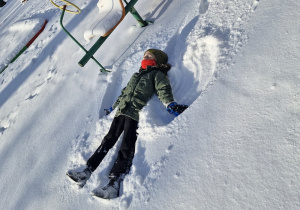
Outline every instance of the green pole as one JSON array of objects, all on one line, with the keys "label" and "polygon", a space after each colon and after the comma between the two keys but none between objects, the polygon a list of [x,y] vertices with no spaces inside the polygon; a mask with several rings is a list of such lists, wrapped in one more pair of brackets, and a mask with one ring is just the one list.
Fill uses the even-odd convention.
[{"label": "green pole", "polygon": [[[20,52],[16,53],[18,54],[8,63],[13,63],[27,48],[28,50],[28,48],[42,32],[43,31],[45,27],[48,22],[49,21],[45,20],[44,25],[42,27],[34,37],[22,48]],[[0,74],[7,68],[9,64],[5,66],[4,69],[3,68],[0,72]]]},{"label": "green pole", "polygon": [[84,57],[80,60],[78,64],[80,65],[78,66],[84,67],[87,62],[88,62],[90,58],[93,58],[93,56],[95,53],[100,47],[108,37],[109,35],[105,37],[100,37],[96,42],[90,49],[89,51],[86,51],[86,53]]},{"label": "green pole", "polygon": [[148,25],[148,22],[144,21],[134,7],[132,7],[130,11],[130,12],[136,20],[137,20],[141,27],[144,27]]},{"label": "green pole", "polygon": [[8,65],[4,67],[0,72],[0,75],[3,71],[4,73],[4,71],[8,66]]},{"label": "green pole", "polygon": [[[66,29],[63,25],[62,20],[63,22],[63,18],[65,13],[66,5],[64,5],[60,20],[60,24],[63,29],[75,42],[81,49],[87,53],[89,52],[73,37]],[[111,71],[106,70],[93,56],[89,57],[91,58],[101,67],[100,71],[102,72],[104,71],[109,72]]]},{"label": "green pole", "polygon": [[[13,63],[24,51],[29,47],[26,46],[24,47],[23,47],[21,51],[8,63]],[[7,64],[4,68],[4,70],[3,68],[0,72],[0,75],[8,66]]]},{"label": "green pole", "polygon": [[73,37],[68,31],[67,31],[65,27],[64,28],[62,21],[63,23],[63,18],[65,13],[66,7],[68,5],[64,5],[63,8],[60,20],[60,24],[63,29],[73,40],[74,41],[75,41],[77,45],[79,45],[80,48],[86,52],[88,51]]},{"label": "green pole", "polygon": [[125,0],[124,1],[126,4],[126,8],[125,6],[126,15],[129,11],[133,16],[136,20],[137,20],[141,27],[144,27],[148,25],[148,22],[143,20],[139,14],[133,6],[135,5],[138,0],[131,0],[129,3]]}]

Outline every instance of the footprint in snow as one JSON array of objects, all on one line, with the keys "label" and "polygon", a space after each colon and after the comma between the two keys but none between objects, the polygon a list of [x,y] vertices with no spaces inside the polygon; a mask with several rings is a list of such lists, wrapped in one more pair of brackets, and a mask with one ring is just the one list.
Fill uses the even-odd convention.
[{"label": "footprint in snow", "polygon": [[0,127],[0,134],[4,134],[2,133],[7,129],[4,127]]},{"label": "footprint in snow", "polygon": [[208,11],[209,4],[208,0],[201,0],[200,6],[199,9],[200,14],[202,14],[206,13],[207,9]]},{"label": "footprint in snow", "polygon": [[147,169],[145,174],[141,173],[137,166],[133,164],[130,176],[127,176],[123,184],[124,185],[123,190],[122,196],[120,198],[120,205],[121,209],[126,209],[130,207],[132,200],[138,198],[140,202],[148,203],[152,197],[151,193],[153,192],[153,188],[156,182],[160,177],[163,172],[168,160],[168,154],[163,156],[157,161],[151,164],[147,163],[142,163],[147,165]]},{"label": "footprint in snow", "polygon": [[17,108],[14,108],[12,112],[10,113],[5,117],[0,120],[0,135],[2,135],[10,126],[11,128],[11,125],[15,123],[17,116],[18,118],[19,112],[18,113]]},{"label": "footprint in snow", "polygon": [[252,9],[253,11],[257,9],[258,5],[260,0],[255,0],[252,5]]}]

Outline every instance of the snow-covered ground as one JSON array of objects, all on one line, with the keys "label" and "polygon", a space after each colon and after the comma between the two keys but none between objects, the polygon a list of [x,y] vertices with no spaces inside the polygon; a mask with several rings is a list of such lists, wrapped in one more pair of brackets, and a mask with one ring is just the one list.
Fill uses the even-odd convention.
[{"label": "snow-covered ground", "polygon": [[[130,13],[95,54],[95,58],[113,71],[109,73],[100,73],[97,64],[91,59],[83,69],[76,64],[85,54],[62,29],[59,23],[61,12],[48,1],[30,0],[22,6],[19,0],[7,0],[7,4],[0,9],[1,69],[20,46],[15,42],[28,38],[42,20],[49,20],[44,31],[27,50],[0,75],[0,209],[206,209],[300,209],[300,97],[300,39],[300,1],[222,0],[191,0],[187,1],[173,0],[139,0],[135,7],[142,17],[155,23],[142,29]],[[189,104],[189,108],[177,118],[170,115],[156,97],[142,110],[135,156],[132,169],[123,182],[120,198],[105,202],[89,196],[92,190],[103,186],[108,180],[107,175],[116,155],[117,145],[107,156],[83,189],[79,189],[70,182],[65,174],[68,169],[84,166],[85,162],[98,146],[108,129],[115,113],[105,116],[103,109],[110,107],[128,81],[131,75],[138,70],[143,53],[147,48],[158,48],[169,54],[169,61],[173,66],[169,74],[177,103]],[[80,15],[65,13],[64,25],[85,48],[89,49],[95,41],[86,42],[83,35],[91,26],[98,14],[97,1],[72,0],[82,11]]]}]

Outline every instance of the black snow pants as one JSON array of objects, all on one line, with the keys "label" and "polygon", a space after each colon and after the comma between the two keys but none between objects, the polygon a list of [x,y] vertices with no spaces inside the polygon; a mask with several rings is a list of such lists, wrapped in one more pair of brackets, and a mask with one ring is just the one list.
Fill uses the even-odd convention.
[{"label": "black snow pants", "polygon": [[108,152],[115,144],[124,130],[123,139],[119,150],[117,159],[114,164],[110,172],[109,177],[112,178],[121,178],[121,176],[128,174],[131,166],[135,151],[135,145],[137,138],[137,134],[138,122],[124,115],[119,116],[114,118],[109,131],[102,141],[101,144],[91,157],[87,160],[87,166],[91,167],[93,171],[97,168],[105,156]]},{"label": "black snow pants", "polygon": [[0,7],[2,7],[7,3],[2,0],[0,0]]}]

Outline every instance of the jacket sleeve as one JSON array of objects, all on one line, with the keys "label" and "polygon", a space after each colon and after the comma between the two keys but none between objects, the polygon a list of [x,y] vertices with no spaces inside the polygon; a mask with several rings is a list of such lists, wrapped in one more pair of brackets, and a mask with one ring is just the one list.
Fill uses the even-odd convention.
[{"label": "jacket sleeve", "polygon": [[172,102],[174,102],[174,96],[173,98],[172,88],[169,79],[165,74],[160,71],[158,71],[155,77],[155,89],[159,99],[165,106],[169,105]]},{"label": "jacket sleeve", "polygon": [[121,100],[124,95],[124,90],[125,92],[126,87],[122,89],[121,94],[117,99],[113,105],[112,108],[115,109],[119,104]]}]

